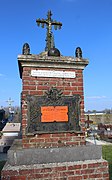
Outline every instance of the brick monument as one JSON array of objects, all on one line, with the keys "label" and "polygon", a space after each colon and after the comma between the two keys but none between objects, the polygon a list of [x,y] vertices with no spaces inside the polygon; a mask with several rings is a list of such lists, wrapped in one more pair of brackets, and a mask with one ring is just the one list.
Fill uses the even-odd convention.
[{"label": "brick monument", "polygon": [[36,179],[45,180],[66,180],[99,179],[109,180],[108,167],[108,163],[101,158],[102,154],[102,150],[101,146],[87,146],[85,142],[85,130],[84,107],[83,77],[83,70],[89,64],[88,60],[83,58],[81,48],[76,48],[76,57],[62,56],[59,50],[55,48],[53,34],[51,30],[53,25],[55,29],[60,28],[62,24],[51,19],[51,11],[48,10],[47,19],[37,19],[37,24],[42,26],[46,25],[47,29],[46,46],[45,51],[37,55],[30,54],[30,47],[26,42],[23,47],[23,51],[22,55],[18,55],[18,60],[20,76],[22,80],[21,106],[22,110],[22,140],[16,140],[8,152],[8,160],[2,171],[2,179],[15,180],[13,179],[30,180]]}]

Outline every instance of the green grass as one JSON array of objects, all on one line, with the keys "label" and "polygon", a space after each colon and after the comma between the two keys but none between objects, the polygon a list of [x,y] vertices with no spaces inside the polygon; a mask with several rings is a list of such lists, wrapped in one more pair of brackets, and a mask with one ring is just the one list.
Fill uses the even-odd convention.
[{"label": "green grass", "polygon": [[112,180],[112,145],[103,145],[102,148],[102,157],[106,160],[108,161],[109,165],[109,172],[110,180]]}]

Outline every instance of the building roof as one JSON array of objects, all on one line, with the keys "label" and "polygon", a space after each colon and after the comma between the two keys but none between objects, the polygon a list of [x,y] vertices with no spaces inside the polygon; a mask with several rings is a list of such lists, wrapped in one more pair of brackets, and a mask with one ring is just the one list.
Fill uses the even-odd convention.
[{"label": "building roof", "polygon": [[21,123],[7,123],[3,129],[2,131],[3,133],[6,132],[19,132],[20,131]]},{"label": "building roof", "polygon": [[106,113],[103,112],[85,112],[85,115],[102,115]]}]

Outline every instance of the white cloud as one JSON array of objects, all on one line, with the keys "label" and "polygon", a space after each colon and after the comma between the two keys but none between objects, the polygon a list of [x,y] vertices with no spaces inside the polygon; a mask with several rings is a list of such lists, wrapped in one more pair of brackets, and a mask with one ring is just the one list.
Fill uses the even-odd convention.
[{"label": "white cloud", "polygon": [[89,96],[85,98],[92,99],[103,99],[107,97],[105,96]]},{"label": "white cloud", "polygon": [[4,74],[0,74],[0,77],[4,76]]}]

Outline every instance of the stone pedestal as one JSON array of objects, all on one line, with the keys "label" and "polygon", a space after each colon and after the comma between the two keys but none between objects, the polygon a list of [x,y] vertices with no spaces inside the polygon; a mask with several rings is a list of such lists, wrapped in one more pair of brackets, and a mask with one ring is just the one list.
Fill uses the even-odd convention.
[{"label": "stone pedestal", "polygon": [[88,60],[80,58],[66,57],[62,56],[58,57],[47,56],[46,54],[41,54],[39,55],[19,55],[18,58],[20,76],[22,80],[22,92],[21,96],[22,114],[22,140],[16,141],[8,152],[8,160],[2,171],[2,179],[21,179],[30,180],[36,179],[47,180],[65,180],[100,179],[105,180],[109,179],[108,170],[108,163],[101,158],[101,146],[85,146],[85,130],[84,107],[83,78],[83,70],[88,64]]},{"label": "stone pedestal", "polygon": [[[57,147],[70,146],[85,145],[85,134],[84,111],[84,105],[83,82],[83,71],[85,67],[88,63],[88,60],[62,56],[60,57],[53,57],[39,54],[41,55],[19,55],[18,60],[20,72],[20,76],[22,79],[22,112],[22,135],[23,133],[22,142],[23,148],[38,147]],[[38,106],[44,107],[43,106],[49,107],[47,106],[65,106],[66,104],[69,109],[68,112],[68,122],[64,122],[42,123],[41,121],[42,117],[41,115],[42,113]],[[76,105],[73,101],[74,110],[70,110],[70,102],[68,105],[67,102],[67,97],[75,99],[76,95],[78,98]],[[50,96],[57,96],[55,98],[59,97],[61,92],[63,100],[53,99],[48,97],[51,92]],[[56,88],[57,92],[53,91],[51,94],[52,88]],[[63,102],[66,97],[66,103]],[[62,129],[57,127],[58,126],[63,127]],[[70,120],[71,116],[74,121]],[[55,127],[46,128],[50,126],[48,125]],[[69,128],[64,128],[66,125]],[[53,94],[58,93],[55,95]]]}]

